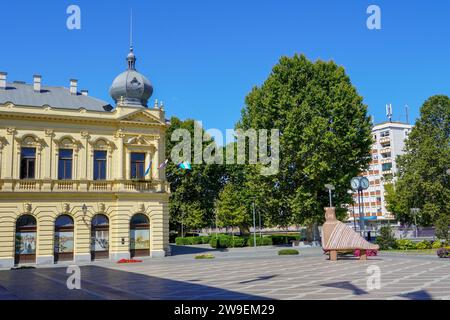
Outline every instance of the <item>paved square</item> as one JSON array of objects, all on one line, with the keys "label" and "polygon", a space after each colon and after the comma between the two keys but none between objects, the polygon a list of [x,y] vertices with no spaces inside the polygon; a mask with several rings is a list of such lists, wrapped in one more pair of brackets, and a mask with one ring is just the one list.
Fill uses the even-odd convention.
[{"label": "paved square", "polygon": [[[450,299],[450,261],[431,255],[419,255],[388,253],[383,253],[364,262],[358,261],[351,257],[334,262],[327,261],[320,249],[302,249],[299,256],[277,256],[278,248],[246,248],[232,249],[227,252],[212,250],[206,246],[185,248],[174,247],[174,256],[163,258],[145,259],[143,263],[122,265],[106,262],[98,262],[81,267],[81,290],[68,290],[66,286],[67,275],[65,266],[20,270],[0,271],[0,299],[185,299],[189,300],[202,299],[210,300],[219,299],[243,300],[254,299],[429,299]],[[371,290],[367,287],[368,271],[369,266],[378,266],[381,273],[380,289]],[[194,260],[196,252],[213,252],[217,259],[209,260]]]}]

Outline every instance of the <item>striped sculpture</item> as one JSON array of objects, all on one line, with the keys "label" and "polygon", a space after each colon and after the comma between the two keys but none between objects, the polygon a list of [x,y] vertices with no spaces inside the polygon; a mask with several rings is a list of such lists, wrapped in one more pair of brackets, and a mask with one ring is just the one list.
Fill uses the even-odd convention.
[{"label": "striped sculpture", "polygon": [[356,232],[346,225],[336,219],[335,211],[335,207],[327,207],[325,210],[325,216],[326,220],[323,226],[322,233],[322,246],[325,251],[329,251],[331,261],[337,261],[337,251],[344,251],[360,249],[360,260],[366,260],[367,258],[366,250],[378,250],[379,246],[371,243],[367,241]]}]

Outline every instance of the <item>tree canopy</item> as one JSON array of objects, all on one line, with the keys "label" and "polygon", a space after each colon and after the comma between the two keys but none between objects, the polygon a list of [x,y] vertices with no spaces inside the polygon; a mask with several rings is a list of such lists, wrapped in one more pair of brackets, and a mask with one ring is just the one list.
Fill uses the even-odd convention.
[{"label": "tree canopy", "polygon": [[[280,129],[280,166],[278,174],[263,177],[252,165],[245,165],[241,170],[245,171],[245,187],[257,203],[257,209],[262,211],[267,224],[285,226],[295,224],[318,222],[323,220],[323,207],[328,206],[328,194],[323,186],[329,182],[335,185],[333,204],[339,208],[340,204],[348,203],[350,198],[347,192],[351,178],[357,175],[366,168],[370,160],[371,138],[371,122],[367,114],[367,109],[343,68],[332,62],[317,61],[312,63],[304,56],[282,57],[262,86],[253,88],[246,98],[240,121],[236,125],[236,129]],[[219,207],[234,198],[233,191],[227,190],[227,196],[223,195],[219,200]],[[240,207],[251,209],[250,202]],[[345,215],[344,210],[339,209],[338,214]]]},{"label": "tree canopy", "polygon": [[[170,161],[166,168],[166,173],[167,179],[170,184],[171,192],[169,208],[170,208],[170,220],[172,229],[178,229],[182,223],[189,229],[198,229],[203,227],[212,226],[214,223],[214,205],[219,193],[223,186],[224,173],[223,172],[223,165],[207,164],[192,164],[192,170],[183,170],[178,168],[176,163]],[[173,116],[170,120],[170,125],[166,133],[167,146],[166,151],[167,158],[170,159],[172,149],[179,142],[171,141],[172,133],[177,129],[185,129],[189,131],[192,138],[194,137],[194,125],[195,121],[190,119],[183,121]],[[194,153],[194,139],[191,140],[191,152]],[[204,142],[203,144],[204,148],[212,142]],[[190,158],[193,159],[193,153]]]},{"label": "tree canopy", "polygon": [[450,166],[450,97],[443,95],[437,95],[429,98],[421,108],[419,118],[405,143],[405,153],[397,158],[398,173],[397,180],[393,187],[389,188],[387,197],[388,209],[395,214],[400,221],[408,224],[414,221],[410,208],[420,208],[417,218],[419,224],[424,225],[438,224],[448,226],[450,222],[450,176],[447,172]]}]

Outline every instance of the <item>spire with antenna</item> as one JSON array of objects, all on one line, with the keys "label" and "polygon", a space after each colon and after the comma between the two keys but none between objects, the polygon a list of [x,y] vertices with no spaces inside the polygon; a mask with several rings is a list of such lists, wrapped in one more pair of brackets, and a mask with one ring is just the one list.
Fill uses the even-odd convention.
[{"label": "spire with antenna", "polygon": [[130,51],[127,57],[128,69],[131,70],[136,70],[135,67],[136,58],[134,53],[133,42],[133,12],[131,8],[130,17]]}]

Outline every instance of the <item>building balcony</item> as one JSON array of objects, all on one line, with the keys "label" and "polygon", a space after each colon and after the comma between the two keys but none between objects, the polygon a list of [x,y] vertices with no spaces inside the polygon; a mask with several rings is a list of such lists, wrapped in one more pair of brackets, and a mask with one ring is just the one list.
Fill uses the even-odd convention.
[{"label": "building balcony", "polygon": [[391,141],[389,136],[387,137],[383,137],[379,139],[379,143],[382,144],[390,143],[390,141]]},{"label": "building balcony", "polygon": [[2,179],[0,182],[0,192],[39,192],[74,193],[81,192],[122,193],[157,193],[170,192],[168,182],[160,180],[147,180],[143,181],[125,180],[99,180],[95,181],[79,180],[30,180],[8,179]]},{"label": "building balcony", "polygon": [[381,164],[390,163],[392,163],[392,158],[390,157],[385,157],[387,158],[382,158],[380,161]]},{"label": "building balcony", "polygon": [[391,152],[391,147],[388,147],[380,149],[380,154],[390,154]]}]

